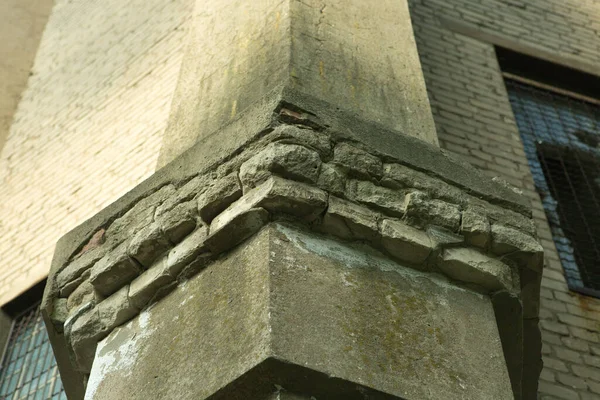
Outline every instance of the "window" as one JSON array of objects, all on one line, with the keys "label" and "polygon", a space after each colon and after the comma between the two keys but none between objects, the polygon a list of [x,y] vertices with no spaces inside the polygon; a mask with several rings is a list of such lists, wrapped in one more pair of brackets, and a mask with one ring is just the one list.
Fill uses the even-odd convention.
[{"label": "window", "polygon": [[[0,349],[5,349],[0,366],[0,399],[7,400],[25,399],[30,400],[66,400],[55,359],[40,312],[38,295],[37,302],[18,314],[13,320],[12,327],[5,348],[0,342]],[[10,304],[8,308],[16,308],[15,304]]]},{"label": "window", "polygon": [[[544,208],[569,287],[577,292],[600,297],[600,101],[589,96],[598,86],[598,78],[526,57],[518,62],[514,53],[499,49],[498,54],[510,100],[535,184]],[[556,86],[549,85],[549,78],[558,76]]]}]

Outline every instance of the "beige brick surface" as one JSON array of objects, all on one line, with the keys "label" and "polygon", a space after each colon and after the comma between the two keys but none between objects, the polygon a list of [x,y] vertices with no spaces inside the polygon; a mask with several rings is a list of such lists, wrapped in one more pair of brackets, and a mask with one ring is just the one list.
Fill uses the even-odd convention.
[{"label": "beige brick surface", "polygon": [[2,149],[22,93],[27,83],[30,70],[34,60],[41,37],[53,4],[52,0],[1,0],[0,5],[0,53],[0,149]]},{"label": "beige brick surface", "polygon": [[134,0],[125,2],[114,0],[56,0],[39,47],[27,88],[23,93],[0,160],[0,260],[0,306],[47,275],[55,243],[59,237],[118,198],[154,171],[162,134],[166,122],[183,52],[186,24],[192,12],[193,0]]},{"label": "beige brick surface", "polygon": [[[409,0],[416,37],[441,146],[463,156],[474,165],[524,190],[526,196],[531,199],[538,230],[545,249],[545,270],[542,284],[541,323],[544,352],[545,370],[541,377],[540,398],[580,399],[599,398],[594,385],[600,378],[600,368],[594,365],[590,346],[598,346],[600,327],[600,300],[569,293],[539,197],[535,191],[533,183],[492,44],[484,41],[492,34],[517,48],[533,48],[553,55],[569,65],[597,65],[600,60],[600,1],[589,0]],[[470,37],[451,31],[448,19],[467,26],[475,33]]]}]

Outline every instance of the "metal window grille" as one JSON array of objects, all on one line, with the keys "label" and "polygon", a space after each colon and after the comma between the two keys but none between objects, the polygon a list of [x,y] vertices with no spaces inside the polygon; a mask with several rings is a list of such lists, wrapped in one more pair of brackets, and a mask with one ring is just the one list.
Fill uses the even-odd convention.
[{"label": "metal window grille", "polygon": [[36,400],[67,400],[63,389],[56,363],[39,308],[39,303],[31,308],[15,319],[0,368],[0,399],[5,400],[27,399]]},{"label": "metal window grille", "polygon": [[523,143],[536,188],[540,196],[563,267],[570,289],[589,295],[600,296],[600,102],[574,95],[572,96],[510,79],[505,79],[510,100]]}]

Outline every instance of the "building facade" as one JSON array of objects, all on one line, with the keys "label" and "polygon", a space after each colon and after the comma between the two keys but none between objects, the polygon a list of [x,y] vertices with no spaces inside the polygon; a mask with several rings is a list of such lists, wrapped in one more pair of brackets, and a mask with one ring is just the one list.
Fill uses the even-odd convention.
[{"label": "building facade", "polygon": [[[539,381],[539,398],[600,399],[600,316],[598,250],[599,237],[593,214],[586,210],[597,209],[599,120],[596,113],[600,93],[594,90],[598,78],[600,5],[593,1],[535,1],[495,0],[466,1],[410,0],[409,5],[419,56],[440,145],[493,177],[500,177],[528,197],[545,254],[540,304],[540,327],[542,332],[544,368]],[[0,160],[2,233],[6,239],[0,246],[0,301],[4,306],[4,326],[9,326],[36,301],[23,298],[23,293],[47,277],[57,239],[122,196],[158,169],[159,155],[184,54],[186,34],[192,17],[193,1],[152,1],[120,3],[57,0],[40,18],[37,2],[29,12],[7,3],[7,15],[36,21],[34,32],[44,30],[38,45],[30,45],[19,67],[32,73],[16,89],[6,90],[12,101],[5,108],[11,117]],[[579,151],[573,162],[555,149],[558,145]],[[31,35],[14,29],[2,34],[22,38]],[[547,165],[558,159],[562,175]],[[579,204],[575,211],[568,211],[567,204]],[[19,75],[7,68],[4,75]],[[15,92],[21,92],[16,109]],[[10,60],[12,50],[4,49]]]}]

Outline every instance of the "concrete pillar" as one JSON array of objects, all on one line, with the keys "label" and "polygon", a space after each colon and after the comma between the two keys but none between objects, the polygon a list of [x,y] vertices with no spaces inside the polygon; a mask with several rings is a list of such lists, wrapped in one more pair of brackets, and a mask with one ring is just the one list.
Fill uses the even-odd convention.
[{"label": "concrete pillar", "polygon": [[318,117],[329,126],[344,124],[347,113],[364,120],[374,122],[396,133],[417,137],[430,143],[437,144],[437,138],[426,92],[406,1],[380,0],[375,2],[328,0],[197,0],[188,46],[173,103],[172,113],[158,164],[162,167],[193,145],[222,130],[223,126],[234,122],[236,133],[250,135],[270,122],[273,111],[283,104],[291,104],[306,117]]},{"label": "concrete pillar", "polygon": [[516,399],[533,398],[541,365],[537,321],[542,249],[537,241],[528,202],[513,189],[488,178],[438,148],[406,5],[404,1],[224,1],[198,1],[190,42],[161,156],[166,166],[122,198],[62,238],[58,244],[42,308],[67,392],[72,399],[125,399]]}]

